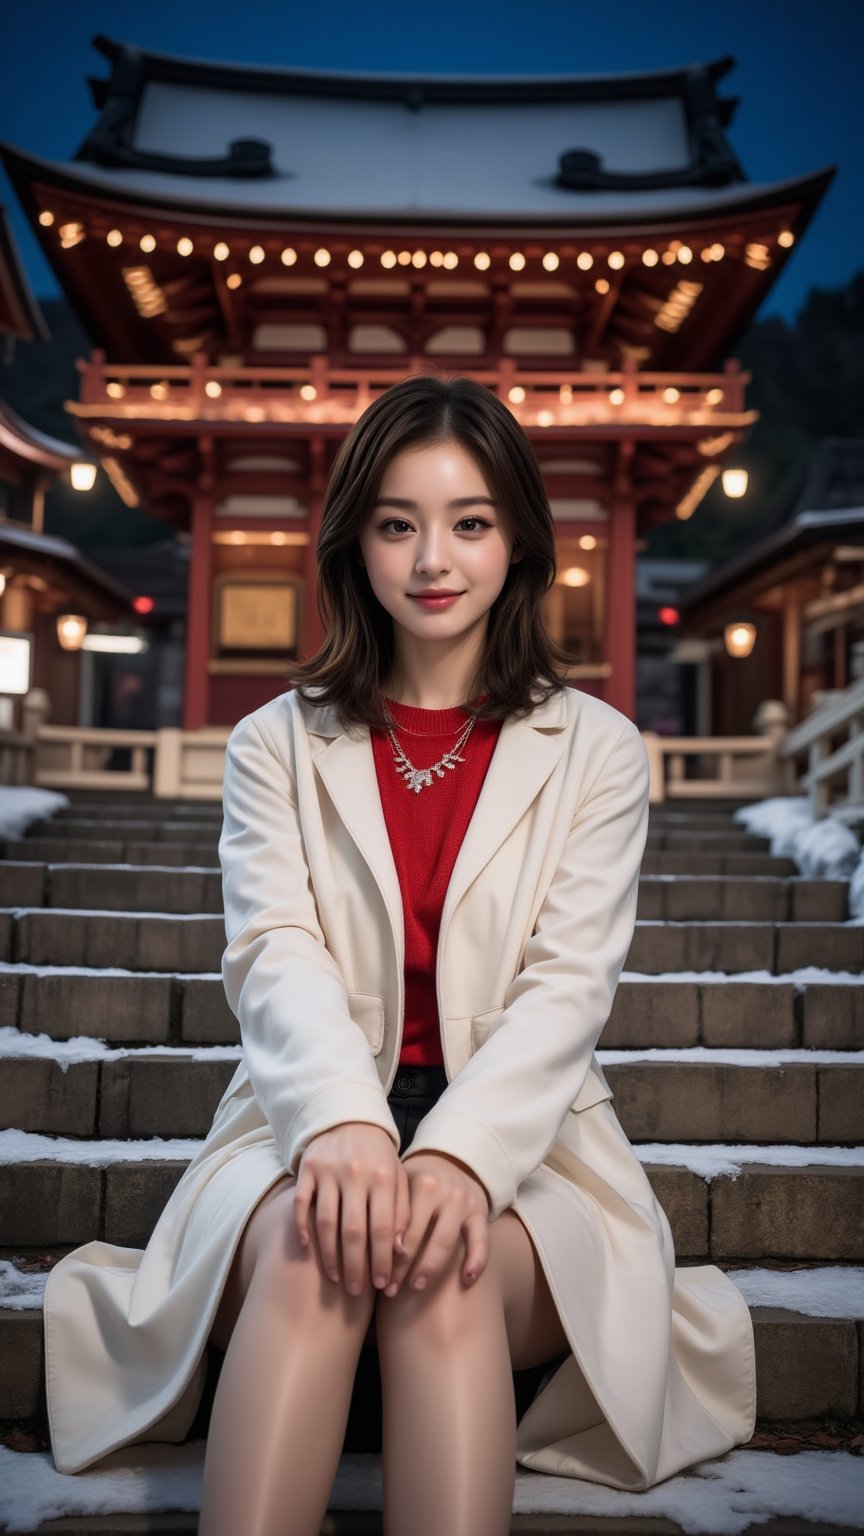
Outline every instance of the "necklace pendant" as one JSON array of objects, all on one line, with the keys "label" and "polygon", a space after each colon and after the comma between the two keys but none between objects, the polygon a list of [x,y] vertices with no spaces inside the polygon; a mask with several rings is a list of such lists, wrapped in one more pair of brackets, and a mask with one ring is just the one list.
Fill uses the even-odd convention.
[{"label": "necklace pendant", "polygon": [[431,784],[431,775],[429,770],[424,770],[412,768],[406,776],[407,786],[418,794],[423,787]]}]

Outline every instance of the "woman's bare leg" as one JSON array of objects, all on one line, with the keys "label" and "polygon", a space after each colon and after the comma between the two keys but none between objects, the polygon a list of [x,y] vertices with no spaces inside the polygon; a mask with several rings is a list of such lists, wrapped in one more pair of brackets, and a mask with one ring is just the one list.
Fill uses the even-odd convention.
[{"label": "woman's bare leg", "polygon": [[510,1531],[516,1468],[516,1410],[504,1312],[498,1278],[490,1263],[472,1287],[463,1285],[464,1243],[460,1243],[451,1266],[422,1292],[414,1293],[407,1283],[394,1298],[378,1298],[376,1328],[381,1373],[384,1531],[388,1536],[506,1536]]},{"label": "woman's bare leg", "polygon": [[510,1531],[516,1470],[516,1419],[512,1371],[540,1365],[566,1350],[569,1344],[528,1231],[514,1212],[506,1211],[490,1227],[490,1259],[483,1276],[467,1289],[459,1279],[465,1249],[460,1245],[453,1265],[436,1285],[416,1294],[404,1286],[395,1298],[378,1297],[375,1318],[382,1381],[384,1536],[504,1536]]},{"label": "woman's bare leg", "polygon": [[357,1363],[374,1307],[375,1294],[369,1279],[358,1297],[349,1295],[341,1281],[331,1282],[323,1269],[313,1221],[309,1250],[298,1243],[292,1210],[296,1179],[286,1176],[267,1192],[249,1218],[236,1252],[210,1337],[219,1347],[227,1346],[215,1394],[206,1446],[199,1536],[318,1536],[323,1523],[344,1442]]}]

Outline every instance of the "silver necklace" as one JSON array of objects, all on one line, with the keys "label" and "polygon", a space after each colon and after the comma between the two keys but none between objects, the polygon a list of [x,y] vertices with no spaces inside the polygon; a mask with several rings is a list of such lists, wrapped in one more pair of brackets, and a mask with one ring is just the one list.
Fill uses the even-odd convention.
[{"label": "silver necklace", "polygon": [[[431,785],[433,772],[440,779],[444,779],[444,769],[454,769],[458,762],[463,762],[464,758],[459,755],[459,749],[463,746],[475,723],[473,715],[460,730],[453,748],[447,752],[435,763],[426,768],[418,768],[413,765],[397,741],[394,731],[396,725],[385,699],[383,702],[384,713],[388,722],[387,732],[394,754],[394,765],[398,774],[403,777],[408,787],[418,793],[424,787]],[[399,726],[410,734],[423,735],[420,733],[410,731],[408,727]]]}]

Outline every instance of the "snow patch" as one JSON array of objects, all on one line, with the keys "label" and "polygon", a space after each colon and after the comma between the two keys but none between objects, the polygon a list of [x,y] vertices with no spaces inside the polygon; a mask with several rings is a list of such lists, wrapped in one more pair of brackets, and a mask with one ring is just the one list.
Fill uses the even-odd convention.
[{"label": "snow patch", "polygon": [[[847,1319],[864,1319],[864,1267],[826,1265],[789,1271],[764,1268],[736,1269],[731,1272],[731,1277],[750,1305],[783,1308],[806,1316]],[[9,1310],[42,1310],[48,1271],[32,1272],[19,1268],[13,1259],[0,1259],[0,1306]]]},{"label": "snow patch", "polygon": [[745,1163],[796,1166],[801,1167],[811,1165],[851,1167],[864,1165],[864,1146],[820,1145],[748,1144],[649,1143],[633,1141],[633,1150],[642,1163],[683,1166],[709,1180],[719,1176],[738,1177]]},{"label": "snow patch", "polygon": [[109,1138],[94,1140],[50,1136],[13,1129],[0,1130],[0,1165],[44,1160],[66,1162],[98,1167],[129,1161],[192,1159],[203,1144],[203,1139],[176,1138],[120,1139]]},{"label": "snow patch", "polygon": [[845,822],[829,813],[815,818],[807,797],[774,797],[735,809],[732,819],[752,834],[769,838],[771,856],[792,857],[801,875],[813,878],[850,880],[849,909],[853,920],[864,920],[864,852],[857,836]]},{"label": "snow patch", "polygon": [[[791,1456],[737,1449],[701,1463],[644,1491],[627,1492],[584,1480],[516,1468],[513,1514],[645,1518],[674,1521],[691,1536],[736,1536],[773,1518],[788,1517],[860,1529],[860,1512],[864,1504],[864,1460],[850,1452],[807,1451]],[[52,1518],[200,1510],[205,1441],[199,1440],[176,1446],[151,1442],[122,1448],[76,1474],[58,1474],[49,1453],[16,1453],[0,1445],[0,1515],[8,1532],[25,1532]],[[382,1511],[382,1457],[373,1454],[343,1453],[328,1502],[331,1510]]]},{"label": "snow patch", "polygon": [[21,837],[31,824],[52,817],[62,808],[70,805],[70,798],[61,792],[30,786],[0,786],[0,836],[11,839]]},{"label": "snow patch", "polygon": [[186,981],[215,980],[222,981],[221,972],[183,972],[136,970],[117,967],[92,967],[77,965],[70,966],[46,964],[39,965],[20,961],[12,962],[0,961],[0,972],[21,973],[58,977],[70,976],[109,977],[156,977]]},{"label": "snow patch", "polygon": [[61,1041],[54,1040],[50,1035],[42,1033],[35,1035],[23,1034],[14,1026],[0,1027],[0,1059],[47,1058],[55,1060],[62,1072],[66,1073],[70,1064],[84,1061],[166,1056],[173,1062],[227,1060],[239,1061],[242,1057],[242,1045],[227,1045],[176,1047],[165,1045],[149,1045],[137,1047],[110,1047],[103,1038],[82,1035]]}]

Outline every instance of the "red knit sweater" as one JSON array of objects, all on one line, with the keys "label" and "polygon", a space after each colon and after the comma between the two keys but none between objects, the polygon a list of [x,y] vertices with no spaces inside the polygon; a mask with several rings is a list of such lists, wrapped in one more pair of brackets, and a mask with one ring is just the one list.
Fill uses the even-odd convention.
[{"label": "red knit sweater", "polygon": [[[394,766],[394,751],[386,730],[374,727],[370,732],[383,811],[402,893],[405,943],[405,1013],[400,1065],[442,1065],[443,1055],[436,992],[436,959],[441,913],[452,870],[498,740],[502,721],[477,721],[464,744],[463,760],[416,793]],[[461,708],[434,710],[405,705],[387,697],[387,704],[396,725],[396,739],[416,768],[428,768],[453,747],[469,713]],[[474,706],[489,696],[484,694],[470,701]]]}]

